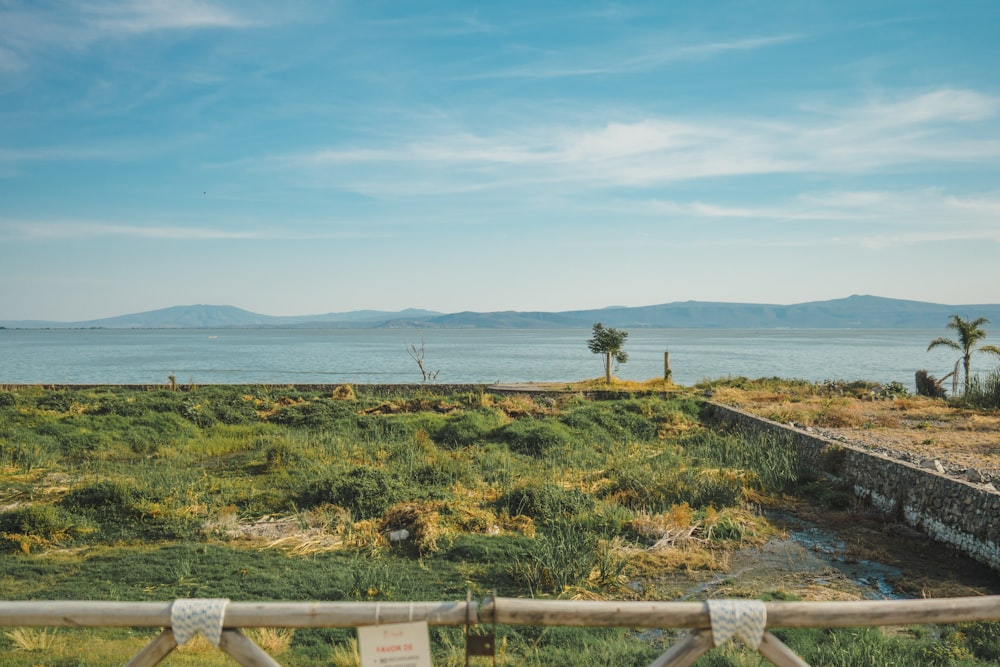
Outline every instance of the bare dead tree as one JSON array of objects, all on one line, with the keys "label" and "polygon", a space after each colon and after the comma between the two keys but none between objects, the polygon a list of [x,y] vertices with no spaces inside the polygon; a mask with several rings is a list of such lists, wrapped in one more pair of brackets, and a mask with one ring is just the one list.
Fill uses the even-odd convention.
[{"label": "bare dead tree", "polygon": [[424,363],[425,357],[425,344],[421,336],[419,348],[416,344],[410,344],[407,351],[417,364],[422,376],[422,381],[425,382],[436,379],[440,370],[431,371],[426,368]]}]

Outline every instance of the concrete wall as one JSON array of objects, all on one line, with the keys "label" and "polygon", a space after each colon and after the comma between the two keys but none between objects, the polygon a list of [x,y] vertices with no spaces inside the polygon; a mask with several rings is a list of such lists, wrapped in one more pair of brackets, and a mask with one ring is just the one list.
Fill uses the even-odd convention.
[{"label": "concrete wall", "polygon": [[856,496],[874,508],[921,531],[936,540],[953,546],[965,554],[1000,571],[1000,493],[901,461],[863,450],[746,413],[732,407],[711,404],[711,416],[719,423],[757,431],[779,433],[791,439],[800,453],[804,466],[816,472],[831,475],[851,485]]}]

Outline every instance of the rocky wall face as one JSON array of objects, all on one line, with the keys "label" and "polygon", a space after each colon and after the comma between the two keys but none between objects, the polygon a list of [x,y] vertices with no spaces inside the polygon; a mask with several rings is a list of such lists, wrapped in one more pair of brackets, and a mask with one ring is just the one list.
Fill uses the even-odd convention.
[{"label": "rocky wall face", "polygon": [[849,484],[857,497],[879,511],[919,530],[935,540],[954,546],[967,555],[1000,571],[1000,493],[905,462],[896,460],[749,414],[731,407],[713,404],[711,414],[718,423],[759,432],[780,433],[790,437],[799,451],[803,465],[815,473],[830,475]]}]

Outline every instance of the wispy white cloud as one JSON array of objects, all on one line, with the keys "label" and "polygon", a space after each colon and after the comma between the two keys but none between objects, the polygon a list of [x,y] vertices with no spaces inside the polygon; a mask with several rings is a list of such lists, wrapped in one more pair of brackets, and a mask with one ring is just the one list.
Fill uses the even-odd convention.
[{"label": "wispy white cloud", "polygon": [[390,231],[366,225],[339,222],[335,224],[311,221],[305,221],[298,224],[286,222],[286,226],[278,228],[263,226],[256,228],[231,229],[220,227],[197,227],[181,225],[135,225],[81,220],[43,221],[0,219],[0,234],[22,240],[35,241],[80,240],[108,237],[173,241],[230,241],[237,240],[260,241],[304,241],[328,239],[371,239],[388,238],[392,235]]},{"label": "wispy white cloud", "polygon": [[800,35],[787,34],[771,36],[746,38],[724,41],[716,41],[668,48],[643,54],[623,63],[626,69],[662,64],[679,61],[707,58],[730,52],[757,50],[801,39]]},{"label": "wispy white cloud", "polygon": [[[1000,98],[969,90],[940,90],[888,102],[858,105],[820,113],[805,111],[780,121],[724,117],[701,119],[651,117],[633,121],[613,121],[590,127],[527,125],[493,135],[471,133],[464,129],[448,133],[437,132],[388,145],[333,147],[306,153],[272,157],[259,163],[281,169],[334,172],[343,188],[364,181],[369,187],[382,179],[388,192],[411,175],[426,183],[437,175],[444,190],[453,191],[458,184],[497,189],[530,183],[545,187],[568,182],[601,187],[654,187],[687,180],[765,174],[864,174],[909,165],[917,167],[945,162],[964,164],[1000,160],[1000,140],[981,138],[975,129],[978,123],[994,122],[1000,110]],[[439,192],[431,183],[425,194]]]},{"label": "wispy white cloud", "polygon": [[102,0],[91,2],[70,2],[54,7],[28,7],[13,5],[0,5],[0,70],[25,68],[26,60],[36,54],[52,50],[85,49],[101,41],[164,30],[227,29],[242,28],[254,25],[253,21],[216,3],[199,0],[132,0],[128,2],[110,2]]},{"label": "wispy white cloud", "polygon": [[197,0],[134,0],[126,3],[95,4],[84,6],[84,15],[88,17],[92,26],[108,35],[122,33],[130,34],[175,29],[236,28],[252,25],[250,21],[218,6]]},{"label": "wispy white cloud", "polygon": [[660,34],[652,46],[636,48],[631,42],[626,46],[568,52],[549,52],[541,54],[537,60],[519,66],[478,72],[455,77],[460,80],[497,79],[511,78],[548,79],[639,72],[677,62],[706,59],[730,52],[757,50],[797,40],[801,36],[788,34],[686,44],[662,45],[669,40]]},{"label": "wispy white cloud", "polygon": [[901,100],[885,102],[874,102],[844,114],[868,124],[883,126],[906,125],[918,125],[937,122],[959,122],[980,120],[994,116],[1000,106],[1000,100],[972,90],[952,89],[941,89]]},{"label": "wispy white cloud", "polygon": [[145,226],[79,221],[41,222],[15,221],[4,225],[20,238],[45,240],[68,239],[78,239],[111,236],[171,240],[227,240],[260,238],[262,233],[255,231],[231,230],[177,226]]},{"label": "wispy white cloud", "polygon": [[[655,200],[620,204],[620,210],[625,214],[679,221],[703,221],[723,223],[736,223],[749,229],[760,229],[759,223],[783,223],[783,233],[760,236],[755,244],[772,246],[820,246],[831,243],[877,249],[917,244],[971,241],[1000,244],[1000,194],[967,198],[950,195],[938,189],[897,191],[844,191],[801,194],[789,200],[770,204],[737,206],[696,201]],[[741,243],[748,240],[735,234],[733,239]]]}]

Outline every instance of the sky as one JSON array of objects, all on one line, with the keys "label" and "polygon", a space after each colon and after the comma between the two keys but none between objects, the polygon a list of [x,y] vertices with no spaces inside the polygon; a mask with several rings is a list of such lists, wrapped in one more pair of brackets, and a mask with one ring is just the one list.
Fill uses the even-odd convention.
[{"label": "sky", "polygon": [[86,320],[188,304],[231,305],[274,316],[418,307],[437,311],[564,310],[699,301],[791,304],[863,294],[948,304],[1000,303],[1000,1],[834,0],[655,2],[445,2],[186,0],[0,2],[0,319]]}]

